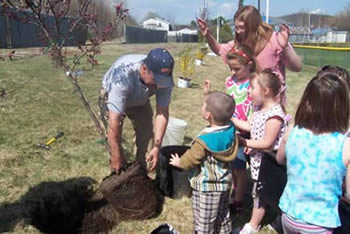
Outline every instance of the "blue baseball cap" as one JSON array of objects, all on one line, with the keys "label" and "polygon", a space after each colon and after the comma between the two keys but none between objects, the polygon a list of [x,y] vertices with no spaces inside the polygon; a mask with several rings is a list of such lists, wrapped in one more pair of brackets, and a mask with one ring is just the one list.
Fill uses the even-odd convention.
[{"label": "blue baseball cap", "polygon": [[169,51],[163,48],[155,48],[150,51],[147,56],[143,61],[144,63],[147,67],[149,69],[153,72],[155,83],[156,83],[158,87],[163,88],[173,87],[174,85],[173,78],[172,74],[174,66],[174,60],[172,56]]}]

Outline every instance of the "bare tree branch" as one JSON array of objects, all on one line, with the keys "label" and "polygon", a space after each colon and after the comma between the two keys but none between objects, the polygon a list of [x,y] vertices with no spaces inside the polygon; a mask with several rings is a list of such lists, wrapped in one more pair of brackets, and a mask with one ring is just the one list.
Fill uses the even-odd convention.
[{"label": "bare tree branch", "polygon": [[[48,45],[47,50],[53,61],[63,69],[68,79],[78,93],[81,101],[93,122],[101,138],[106,138],[106,130],[103,124],[99,119],[98,114],[94,111],[80,86],[78,77],[74,71],[80,66],[82,59],[87,58],[92,68],[97,64],[96,55],[101,53],[100,46],[118,26],[119,22],[125,19],[128,12],[127,9],[122,8],[122,4],[115,6],[115,20],[106,24],[103,29],[96,30],[95,34],[90,36],[89,43],[82,45],[78,45],[79,53],[75,54],[72,60],[68,60],[65,51],[63,47],[65,43],[79,27],[85,29],[91,26],[96,28],[97,15],[96,17],[95,7],[91,7],[92,0],[77,0],[79,8],[77,14],[72,16],[68,15],[70,11],[73,1],[69,0],[0,0],[1,5],[4,13],[16,20],[22,23],[29,23],[38,25],[41,31],[44,35],[45,39],[42,43]],[[69,23],[68,30],[64,30],[63,25]],[[105,144],[106,150],[110,153],[108,144]],[[52,17],[54,22],[50,22],[49,17]]]}]

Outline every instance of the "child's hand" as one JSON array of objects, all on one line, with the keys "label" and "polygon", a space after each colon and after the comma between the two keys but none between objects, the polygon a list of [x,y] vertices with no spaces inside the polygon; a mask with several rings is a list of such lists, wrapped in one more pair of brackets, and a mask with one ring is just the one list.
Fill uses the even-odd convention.
[{"label": "child's hand", "polygon": [[178,154],[176,152],[175,154],[171,154],[171,156],[169,164],[176,167],[181,168],[180,162],[180,158]]},{"label": "child's hand", "polygon": [[249,155],[251,153],[252,149],[253,148],[244,147],[244,153],[245,155]]},{"label": "child's hand", "polygon": [[288,26],[289,25],[283,24],[280,26],[279,33],[277,35],[277,40],[279,44],[282,48],[283,49],[287,47],[290,33],[290,30]]},{"label": "child's hand", "polygon": [[210,91],[210,80],[205,80],[203,86],[203,91],[204,95],[208,94]]}]

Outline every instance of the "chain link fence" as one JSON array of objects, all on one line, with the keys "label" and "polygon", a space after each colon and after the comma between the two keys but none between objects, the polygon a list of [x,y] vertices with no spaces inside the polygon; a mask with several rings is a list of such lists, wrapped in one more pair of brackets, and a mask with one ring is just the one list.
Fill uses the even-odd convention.
[{"label": "chain link fence", "polygon": [[294,47],[297,53],[302,59],[304,64],[309,65],[320,67],[327,65],[336,65],[350,70],[350,47],[341,47],[319,46],[303,45],[293,44]]}]

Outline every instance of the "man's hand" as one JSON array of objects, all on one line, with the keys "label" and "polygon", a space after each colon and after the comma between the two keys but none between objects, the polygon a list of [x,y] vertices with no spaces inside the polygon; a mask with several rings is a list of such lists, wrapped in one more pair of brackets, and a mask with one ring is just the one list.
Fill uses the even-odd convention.
[{"label": "man's hand", "polygon": [[171,154],[171,156],[169,164],[176,167],[181,168],[180,162],[180,158],[178,154],[176,152],[175,154]]},{"label": "man's hand", "polygon": [[151,151],[147,154],[146,158],[146,162],[150,163],[151,165],[149,169],[149,171],[153,171],[156,168],[159,156],[159,151],[160,151],[159,147],[153,147]]},{"label": "man's hand", "polygon": [[125,162],[125,160],[123,152],[121,145],[121,127],[122,129],[121,123],[123,118],[121,114],[112,112],[110,110],[109,115],[107,136],[108,140],[108,143],[111,151],[110,164],[112,172],[114,171],[118,174],[119,174],[122,167]]},{"label": "man's hand", "polygon": [[244,147],[244,151],[243,151],[245,155],[249,155],[251,153],[252,149],[253,148]]},{"label": "man's hand", "polygon": [[118,174],[120,174],[121,170],[122,170],[123,166],[125,163],[126,162],[123,156],[118,157],[114,157],[112,156],[110,160],[111,171],[113,172],[114,171]]},{"label": "man's hand", "polygon": [[290,29],[289,29],[288,25],[284,24],[283,23],[280,27],[279,33],[277,35],[277,40],[279,44],[282,48],[283,49],[284,49],[288,46],[288,42],[290,33]]},{"label": "man's hand", "polygon": [[204,20],[200,18],[199,19],[198,17],[197,22],[199,26],[203,36],[205,37],[208,33],[209,29],[207,25],[207,22]]}]

